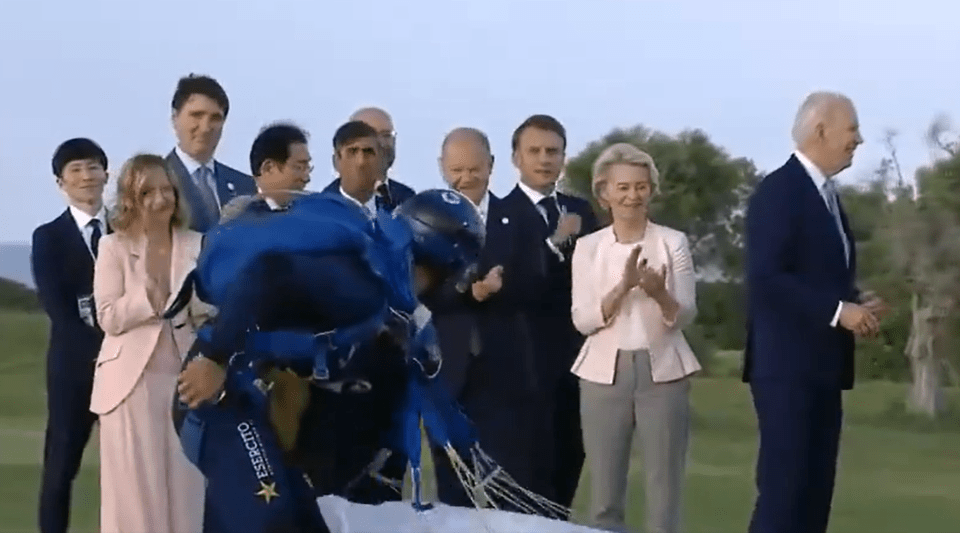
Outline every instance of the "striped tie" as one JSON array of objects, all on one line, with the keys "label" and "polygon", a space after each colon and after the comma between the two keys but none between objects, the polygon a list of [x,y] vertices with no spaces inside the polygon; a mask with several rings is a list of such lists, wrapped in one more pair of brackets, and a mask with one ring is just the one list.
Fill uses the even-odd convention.
[{"label": "striped tie", "polygon": [[825,181],[822,189],[828,208],[834,220],[842,241],[844,249],[845,259],[849,264],[850,248],[850,244],[844,231],[840,213],[839,200],[839,196],[834,179],[828,177]]}]

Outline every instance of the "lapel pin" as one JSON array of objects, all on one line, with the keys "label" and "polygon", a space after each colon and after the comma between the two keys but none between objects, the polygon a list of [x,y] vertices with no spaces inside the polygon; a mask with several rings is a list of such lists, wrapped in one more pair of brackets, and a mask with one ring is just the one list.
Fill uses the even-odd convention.
[{"label": "lapel pin", "polygon": [[509,223],[509,219],[507,217],[503,217],[501,221],[503,225],[504,224],[508,224]]},{"label": "lapel pin", "polygon": [[227,185],[228,190],[232,192],[235,188],[234,184],[232,182],[228,182]]}]

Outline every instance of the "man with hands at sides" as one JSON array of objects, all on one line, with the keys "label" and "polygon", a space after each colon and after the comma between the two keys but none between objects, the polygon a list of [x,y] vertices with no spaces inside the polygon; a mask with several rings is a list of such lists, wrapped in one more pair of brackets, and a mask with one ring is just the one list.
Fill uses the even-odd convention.
[{"label": "man with hands at sides", "polygon": [[854,337],[873,337],[879,332],[879,318],[888,311],[885,303],[873,293],[859,291],[855,286],[856,258],[854,239],[837,193],[836,175],[850,166],[857,147],[862,143],[855,107],[848,98],[838,93],[819,92],[811,93],[799,108],[792,131],[796,149],[787,162],[759,183],[748,205],[746,234],[748,299],[748,331],[743,378],[750,386],[759,423],[760,441],[756,475],[758,495],[750,526],[750,533],[823,533],[827,528],[833,493],[842,422],[842,391],[851,389],[854,381]]}]

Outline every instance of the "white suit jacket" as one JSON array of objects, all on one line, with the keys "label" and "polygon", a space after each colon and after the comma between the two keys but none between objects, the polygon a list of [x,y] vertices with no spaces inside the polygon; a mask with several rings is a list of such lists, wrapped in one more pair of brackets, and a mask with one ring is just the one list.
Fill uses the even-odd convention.
[{"label": "white suit jacket", "polygon": [[[658,304],[652,298],[644,298],[635,304],[641,306],[640,313],[634,313],[642,319],[632,327],[643,327],[649,344],[653,382],[667,382],[677,380],[699,371],[701,367],[685,338],[681,330],[693,322],[696,315],[696,279],[687,237],[681,232],[648,221],[642,258],[647,258],[649,267],[657,269],[666,264],[666,288],[679,304],[679,310],[672,324],[665,320]],[[606,252],[616,240],[612,227],[608,226],[577,240],[572,260],[572,316],[575,327],[587,337],[570,371],[584,380],[602,384],[613,384],[620,339],[617,326],[621,313],[615,313],[605,322],[601,309],[602,300],[620,281],[620,276],[612,273],[623,271],[607,264],[610,255]]]}]

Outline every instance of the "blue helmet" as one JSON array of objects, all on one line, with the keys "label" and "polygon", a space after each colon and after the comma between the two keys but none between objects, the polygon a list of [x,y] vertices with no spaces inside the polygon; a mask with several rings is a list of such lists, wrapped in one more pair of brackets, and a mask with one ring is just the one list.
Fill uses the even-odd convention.
[{"label": "blue helmet", "polygon": [[448,276],[455,276],[457,290],[463,292],[477,279],[478,271],[477,263],[486,238],[485,225],[478,210],[471,201],[460,193],[447,189],[432,189],[418,193],[404,202],[395,209],[394,216],[401,217],[406,221],[413,234],[413,253],[415,262],[438,270]]}]

